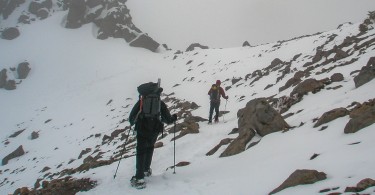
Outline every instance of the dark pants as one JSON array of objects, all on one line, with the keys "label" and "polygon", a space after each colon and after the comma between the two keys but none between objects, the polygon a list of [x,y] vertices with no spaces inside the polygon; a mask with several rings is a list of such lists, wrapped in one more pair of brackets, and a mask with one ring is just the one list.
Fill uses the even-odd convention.
[{"label": "dark pants", "polygon": [[153,154],[154,150],[154,145],[157,139],[158,135],[159,134],[155,134],[151,136],[143,136],[139,134],[137,134],[137,138],[136,157],[136,175],[135,175],[137,179],[143,179],[144,177],[144,172],[149,169],[150,169]]},{"label": "dark pants", "polygon": [[220,102],[211,101],[210,104],[209,118],[209,122],[212,122],[213,111],[215,110],[215,120],[217,120],[219,116],[219,110]]}]

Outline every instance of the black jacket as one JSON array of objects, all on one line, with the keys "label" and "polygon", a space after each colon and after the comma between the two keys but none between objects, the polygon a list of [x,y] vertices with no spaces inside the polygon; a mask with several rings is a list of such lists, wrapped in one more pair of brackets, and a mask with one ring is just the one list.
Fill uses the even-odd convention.
[{"label": "black jacket", "polygon": [[172,123],[176,120],[170,113],[166,105],[163,101],[161,101],[160,108],[161,120],[155,119],[147,119],[143,118],[141,114],[139,115],[137,119],[136,118],[138,113],[140,109],[140,101],[138,101],[134,106],[131,111],[129,117],[129,121],[131,125],[135,124],[135,129],[137,133],[148,132],[160,133],[163,129],[163,123],[171,124]]}]

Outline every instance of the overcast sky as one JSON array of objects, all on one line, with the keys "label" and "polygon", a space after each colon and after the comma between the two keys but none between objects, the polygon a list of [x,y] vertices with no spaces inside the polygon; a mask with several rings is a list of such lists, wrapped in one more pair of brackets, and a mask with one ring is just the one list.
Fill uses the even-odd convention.
[{"label": "overcast sky", "polygon": [[[254,45],[288,39],[307,34],[312,34],[317,32],[335,29],[340,24],[347,22],[361,22],[367,15],[368,11],[375,11],[375,0],[369,0],[253,0],[233,0],[229,1],[225,0],[128,0],[127,4],[129,8],[134,22],[142,31],[146,32],[161,43],[165,43],[170,47],[177,49],[186,49],[191,43],[196,42],[213,47],[236,47],[241,45],[246,39],[252,45]],[[332,7],[337,7],[337,9],[332,9]]]}]

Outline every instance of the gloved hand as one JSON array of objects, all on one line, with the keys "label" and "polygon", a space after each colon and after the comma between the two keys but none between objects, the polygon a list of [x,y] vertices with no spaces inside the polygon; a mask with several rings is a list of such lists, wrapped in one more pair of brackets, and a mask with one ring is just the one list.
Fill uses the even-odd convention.
[{"label": "gloved hand", "polygon": [[132,126],[134,125],[134,121],[129,121],[131,127]]},{"label": "gloved hand", "polygon": [[177,114],[173,114],[171,118],[174,123],[177,119]]},{"label": "gloved hand", "polygon": [[225,99],[227,100],[229,97],[230,96],[226,96]]}]

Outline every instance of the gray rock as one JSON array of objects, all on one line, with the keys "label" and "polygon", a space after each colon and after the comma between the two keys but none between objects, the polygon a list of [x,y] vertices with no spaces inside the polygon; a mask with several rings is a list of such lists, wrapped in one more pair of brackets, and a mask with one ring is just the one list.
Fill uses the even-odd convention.
[{"label": "gray rock", "polygon": [[6,83],[5,87],[3,87],[7,90],[12,90],[16,89],[16,84],[15,80],[8,80]]},{"label": "gray rock", "polygon": [[25,79],[28,75],[31,69],[29,66],[29,63],[27,62],[22,62],[24,63],[20,63],[17,68],[18,78],[21,79]]},{"label": "gray rock", "polygon": [[20,146],[14,151],[5,157],[4,157],[2,161],[2,165],[4,165],[8,164],[9,160],[16,158],[25,154],[24,150],[23,149],[22,145]]},{"label": "gray rock", "polygon": [[246,150],[246,146],[257,133],[261,136],[264,136],[271,133],[291,128],[284,120],[280,114],[273,108],[269,104],[265,98],[259,98],[250,101],[247,103],[245,108],[239,110],[237,114],[238,120],[238,129],[239,134],[237,138],[236,137],[219,157],[225,157],[237,154],[242,152]]},{"label": "gray rock", "polygon": [[19,35],[20,37],[20,33],[18,29],[19,28],[13,27],[11,27],[6,29],[2,32],[2,36],[1,37],[6,40],[12,40],[18,37]]},{"label": "gray rock", "polygon": [[349,114],[349,111],[345,108],[337,108],[323,114],[318,120],[314,126],[314,128],[326,123],[327,123],[336,119],[340,117],[341,117],[345,116]]},{"label": "gray rock", "polygon": [[202,45],[198,43],[194,43],[190,45],[186,50],[186,52],[191,51],[192,51],[197,47],[203,49],[207,49],[210,47]]},{"label": "gray rock", "polygon": [[4,88],[6,86],[7,80],[7,71],[6,69],[2,69],[0,72],[0,88]]},{"label": "gray rock", "polygon": [[324,180],[327,178],[325,173],[323,172],[319,172],[315,170],[297,170],[291,174],[282,184],[271,192],[268,194],[274,194],[283,190],[287,188],[299,185],[312,184],[319,181]]},{"label": "gray rock", "polygon": [[324,83],[315,79],[311,78],[312,79],[307,79],[304,81],[298,84],[293,90],[290,95],[290,96],[297,95],[300,97],[301,97],[309,92],[313,92],[314,93],[324,88]]},{"label": "gray rock", "polygon": [[357,88],[367,83],[373,79],[375,78],[375,57],[371,57],[368,62],[366,66],[362,67],[362,68],[359,74],[354,78],[355,86]]},{"label": "gray rock", "polygon": [[344,78],[342,74],[340,73],[337,73],[333,74],[330,78],[330,80],[333,82],[339,82],[344,80]]},{"label": "gray rock", "polygon": [[358,131],[375,123],[375,99],[373,99],[369,101],[351,111],[350,115],[351,119],[349,121],[346,125],[344,131],[344,133],[348,134],[350,133],[354,133]]}]

